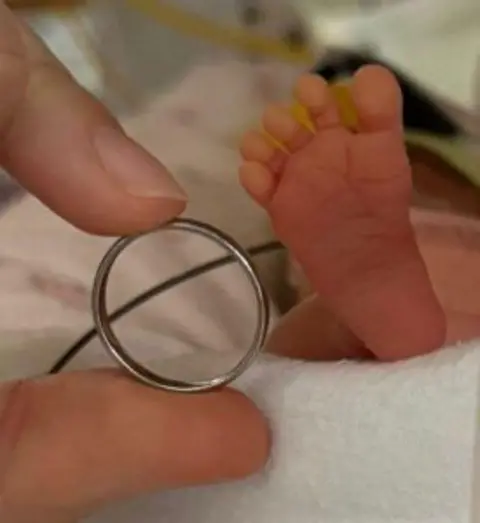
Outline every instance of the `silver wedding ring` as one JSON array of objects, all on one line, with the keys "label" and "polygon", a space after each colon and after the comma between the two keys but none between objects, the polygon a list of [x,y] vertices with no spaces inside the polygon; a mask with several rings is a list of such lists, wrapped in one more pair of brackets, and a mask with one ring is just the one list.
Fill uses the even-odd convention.
[{"label": "silver wedding ring", "polygon": [[[91,300],[93,318],[100,340],[109,354],[132,376],[144,384],[170,392],[191,393],[204,392],[224,386],[235,380],[249,368],[262,351],[268,329],[269,317],[269,300],[255,268],[247,252],[230,237],[213,226],[192,219],[178,218],[152,231],[138,235],[124,237],[117,240],[107,252],[97,270],[94,281]],[[225,373],[208,379],[193,381],[184,381],[167,378],[157,374],[135,360],[123,346],[113,331],[107,310],[106,297],[109,278],[113,265],[121,253],[135,241],[145,236],[160,231],[182,231],[201,236],[212,241],[229,252],[242,268],[254,290],[257,313],[257,319],[252,343],[243,357],[232,369]]]}]

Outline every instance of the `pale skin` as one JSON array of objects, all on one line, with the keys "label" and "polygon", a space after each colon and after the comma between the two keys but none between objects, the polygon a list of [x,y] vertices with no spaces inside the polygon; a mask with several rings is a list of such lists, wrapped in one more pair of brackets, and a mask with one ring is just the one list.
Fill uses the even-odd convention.
[{"label": "pale skin", "polygon": [[314,131],[297,122],[288,107],[277,104],[266,109],[262,122],[265,132],[285,147],[279,148],[261,132],[254,130],[245,135],[241,149],[244,161],[240,170],[240,179],[246,190],[269,214],[276,233],[302,268],[317,295],[294,309],[272,335],[268,346],[282,352],[295,345],[295,356],[327,359],[373,356],[386,362],[425,354],[441,347],[446,338],[447,317],[435,294],[414,236],[408,213],[411,195],[411,171],[403,140],[401,91],[394,77],[385,68],[370,65],[357,72],[350,85],[350,91],[358,116],[358,125],[354,131],[342,126],[338,109],[324,79],[308,74],[300,78],[295,88],[295,97],[308,112],[314,125]]}]

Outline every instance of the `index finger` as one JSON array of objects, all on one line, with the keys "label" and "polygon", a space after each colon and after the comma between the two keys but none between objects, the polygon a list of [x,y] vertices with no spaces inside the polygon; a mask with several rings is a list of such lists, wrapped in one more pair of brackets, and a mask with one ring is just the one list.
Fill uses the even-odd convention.
[{"label": "index finger", "polygon": [[140,231],[170,219],[184,210],[187,198],[185,194],[160,162],[127,137],[116,121],[103,106],[78,85],[48,49],[0,2],[0,163],[30,191],[57,213],[75,225],[90,232],[102,234],[122,234]]}]

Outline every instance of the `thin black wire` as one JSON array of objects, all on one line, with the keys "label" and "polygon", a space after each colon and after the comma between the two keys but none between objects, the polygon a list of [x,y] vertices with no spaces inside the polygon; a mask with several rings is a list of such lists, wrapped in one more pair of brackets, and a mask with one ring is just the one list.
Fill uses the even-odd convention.
[{"label": "thin black wire", "polygon": [[[226,255],[193,268],[154,286],[148,289],[135,297],[113,312],[109,317],[109,321],[112,323],[124,316],[153,298],[173,288],[178,285],[211,271],[235,262],[236,258],[232,255]],[[89,342],[97,336],[97,332],[94,326],[73,344],[55,363],[50,369],[49,374],[56,374],[62,371],[80,352]],[[281,243],[274,241],[247,249],[248,254],[253,257],[283,249],[284,248]]]}]

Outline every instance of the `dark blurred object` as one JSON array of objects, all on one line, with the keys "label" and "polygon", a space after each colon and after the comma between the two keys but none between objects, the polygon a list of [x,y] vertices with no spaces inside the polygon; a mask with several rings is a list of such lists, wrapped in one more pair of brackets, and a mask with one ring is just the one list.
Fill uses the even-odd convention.
[{"label": "dark blurred object", "polygon": [[421,132],[448,137],[460,135],[460,130],[450,118],[419,88],[406,76],[380,60],[376,59],[374,55],[367,52],[359,53],[341,51],[328,53],[314,69],[315,72],[323,77],[328,81],[334,81],[342,77],[351,76],[360,68],[365,65],[372,64],[382,65],[394,73],[402,90],[404,101],[404,125],[407,130]]}]

